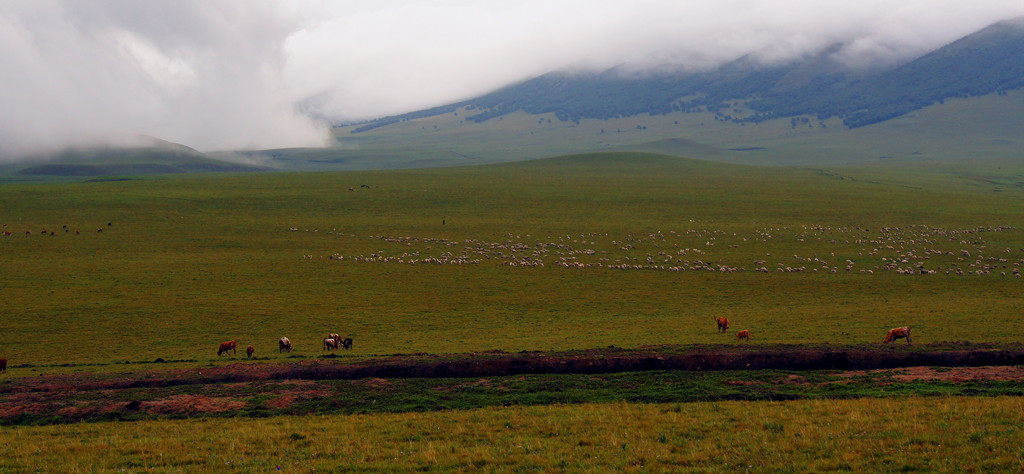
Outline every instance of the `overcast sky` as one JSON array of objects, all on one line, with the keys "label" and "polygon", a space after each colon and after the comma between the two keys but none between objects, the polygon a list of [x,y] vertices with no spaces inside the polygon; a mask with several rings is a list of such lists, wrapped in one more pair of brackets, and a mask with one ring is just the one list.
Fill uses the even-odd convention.
[{"label": "overcast sky", "polygon": [[1000,20],[1024,16],[1024,0],[856,0],[620,0],[462,0],[286,1],[254,0],[3,0],[0,4],[0,159],[77,144],[117,141],[142,133],[205,150],[316,146],[326,142],[328,127],[305,112],[337,120],[358,120],[411,111],[475,96],[506,84],[562,68],[601,69],[622,64],[706,68],[751,53],[765,61],[791,59],[839,43],[849,45],[839,53],[847,61],[877,60],[890,61],[921,54]]}]

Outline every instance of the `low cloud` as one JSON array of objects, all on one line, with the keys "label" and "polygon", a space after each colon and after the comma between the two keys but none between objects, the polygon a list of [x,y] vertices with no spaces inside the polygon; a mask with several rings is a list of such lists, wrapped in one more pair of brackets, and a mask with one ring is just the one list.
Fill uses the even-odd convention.
[{"label": "low cloud", "polygon": [[602,69],[624,65],[635,70],[656,67],[703,69],[746,56],[765,62],[788,60],[843,44],[835,56],[848,63],[895,62],[919,55],[1000,20],[1024,16],[1024,4],[1018,0],[962,2],[953,0],[844,2],[813,0],[633,1],[583,0],[499,2],[460,0],[426,2],[407,0],[356,1],[134,0],[13,0],[0,4],[0,144],[0,161],[72,145],[109,143],[121,137],[146,134],[206,151],[323,145],[329,140],[325,120],[354,121],[401,113],[472,97],[505,85],[557,69]]},{"label": "low cloud", "polygon": [[174,0],[165,2],[16,0],[0,4],[0,104],[0,160],[47,152],[74,145],[119,144],[140,133],[178,142],[203,150],[284,146],[320,145],[326,142],[326,127],[295,111],[296,96],[291,96],[281,74],[286,58],[283,46],[287,38],[309,19],[278,4],[241,1]]},{"label": "low cloud", "polygon": [[985,1],[965,3],[953,0],[906,1],[896,5],[887,0],[848,2],[812,0],[728,0],[716,1],[641,0],[629,2],[593,0],[526,0],[515,2],[450,1],[425,5],[421,2],[396,0],[375,2],[373,7],[351,8],[344,4],[333,4],[328,17],[288,38],[288,82],[322,93],[317,112],[336,119],[356,120],[420,109],[476,96],[507,84],[559,69],[599,70],[619,66],[635,70],[658,68],[705,69],[745,56],[768,63],[819,53],[837,45],[846,45],[835,53],[838,59],[855,66],[868,63],[892,63],[919,55],[1003,19],[1024,15],[1024,3],[1013,1]]}]

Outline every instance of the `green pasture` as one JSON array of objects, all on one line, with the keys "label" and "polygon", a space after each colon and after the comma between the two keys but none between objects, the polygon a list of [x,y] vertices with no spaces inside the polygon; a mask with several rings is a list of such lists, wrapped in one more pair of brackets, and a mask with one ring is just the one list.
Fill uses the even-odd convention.
[{"label": "green pasture", "polygon": [[877,343],[891,326],[913,325],[916,341],[1017,342],[1024,329],[1019,313],[1024,282],[1013,273],[1024,257],[1022,165],[1014,162],[972,162],[914,172],[896,165],[819,169],[725,165],[657,155],[609,153],[497,165],[420,170],[196,176],[0,186],[0,224],[13,235],[0,237],[0,357],[9,358],[9,377],[75,370],[118,370],[122,362],[179,361],[187,367],[244,358],[243,354],[217,357],[217,343],[228,340],[254,345],[260,360],[287,360],[275,343],[283,335],[295,342],[295,355],[317,356],[328,332],[354,337],[352,356],[404,353],[548,350],[657,344],[735,344],[734,338],[716,333],[714,317],[729,316],[733,329],[751,329],[754,343]]},{"label": "green pasture", "polygon": [[73,472],[194,470],[228,472],[317,470],[374,472],[443,471],[614,471],[618,472],[739,471],[792,472],[851,471],[855,472],[904,471],[1006,472],[1024,469],[1023,403],[1021,397],[965,398],[958,397],[904,398],[778,402],[708,402],[681,404],[629,404],[623,403],[490,408],[477,410],[393,414],[284,416],[270,418],[169,420],[140,423],[106,423],[0,428],[0,470]]}]

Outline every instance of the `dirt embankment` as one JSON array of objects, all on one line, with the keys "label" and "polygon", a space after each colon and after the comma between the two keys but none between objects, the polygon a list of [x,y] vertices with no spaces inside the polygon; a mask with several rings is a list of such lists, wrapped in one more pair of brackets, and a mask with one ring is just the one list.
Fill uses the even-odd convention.
[{"label": "dirt embankment", "polygon": [[321,358],[281,364],[253,363],[237,363],[226,366],[93,376],[63,375],[16,380],[0,389],[0,393],[69,388],[93,390],[176,386],[194,384],[238,383],[271,380],[317,380],[381,378],[454,378],[500,376],[527,374],[590,374],[663,370],[709,371],[722,370],[866,370],[924,366],[963,367],[1024,365],[1024,346],[1018,345],[998,347],[966,343],[941,343],[927,346],[895,347],[808,348],[799,346],[725,348],[717,347],[684,348],[672,346],[647,347],[635,349],[609,348],[567,352],[532,352],[510,353],[490,351],[480,353],[435,355],[417,354],[353,360],[345,358]]},{"label": "dirt embankment", "polygon": [[[1024,381],[1024,360],[1024,345],[993,346],[964,343],[942,343],[925,346],[825,347],[789,346],[686,347],[662,346],[633,349],[610,348],[581,351],[504,353],[498,350],[471,354],[430,355],[426,354],[401,355],[379,358],[356,358],[344,357],[309,359],[288,363],[239,362],[218,367],[84,375],[76,374],[15,378],[0,382],[0,420],[17,421],[18,416],[54,413],[66,420],[72,421],[119,413],[198,414],[244,409],[247,405],[239,395],[273,389],[278,405],[292,399],[327,396],[315,385],[317,381],[337,379],[376,381],[433,378],[474,378],[537,374],[599,374],[661,370],[712,371],[730,370],[749,371],[774,369],[792,371],[831,370],[854,376],[882,370],[902,369],[888,375],[907,380],[936,380],[954,382],[989,380]],[[141,390],[151,395],[167,392],[152,399],[123,401],[140,395]]]}]

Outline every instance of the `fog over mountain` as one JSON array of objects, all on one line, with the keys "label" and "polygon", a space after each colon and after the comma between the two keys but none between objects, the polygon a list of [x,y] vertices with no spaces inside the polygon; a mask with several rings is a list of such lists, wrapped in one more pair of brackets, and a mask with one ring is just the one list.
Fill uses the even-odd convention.
[{"label": "fog over mountain", "polygon": [[328,128],[323,120],[354,121],[411,111],[473,97],[518,81],[559,69],[602,70],[615,66],[635,72],[656,69],[705,70],[745,56],[770,64],[837,48],[832,56],[851,65],[889,64],[915,57],[1001,20],[1024,16],[1024,2],[1014,1],[874,1],[850,2],[810,0],[742,1],[543,1],[501,2],[452,0],[428,3],[405,0],[371,2],[317,1],[172,0],[143,2],[125,0],[13,0],[0,3],[0,162],[74,145],[116,143],[141,133],[192,146],[200,151],[322,145],[327,142]]}]

